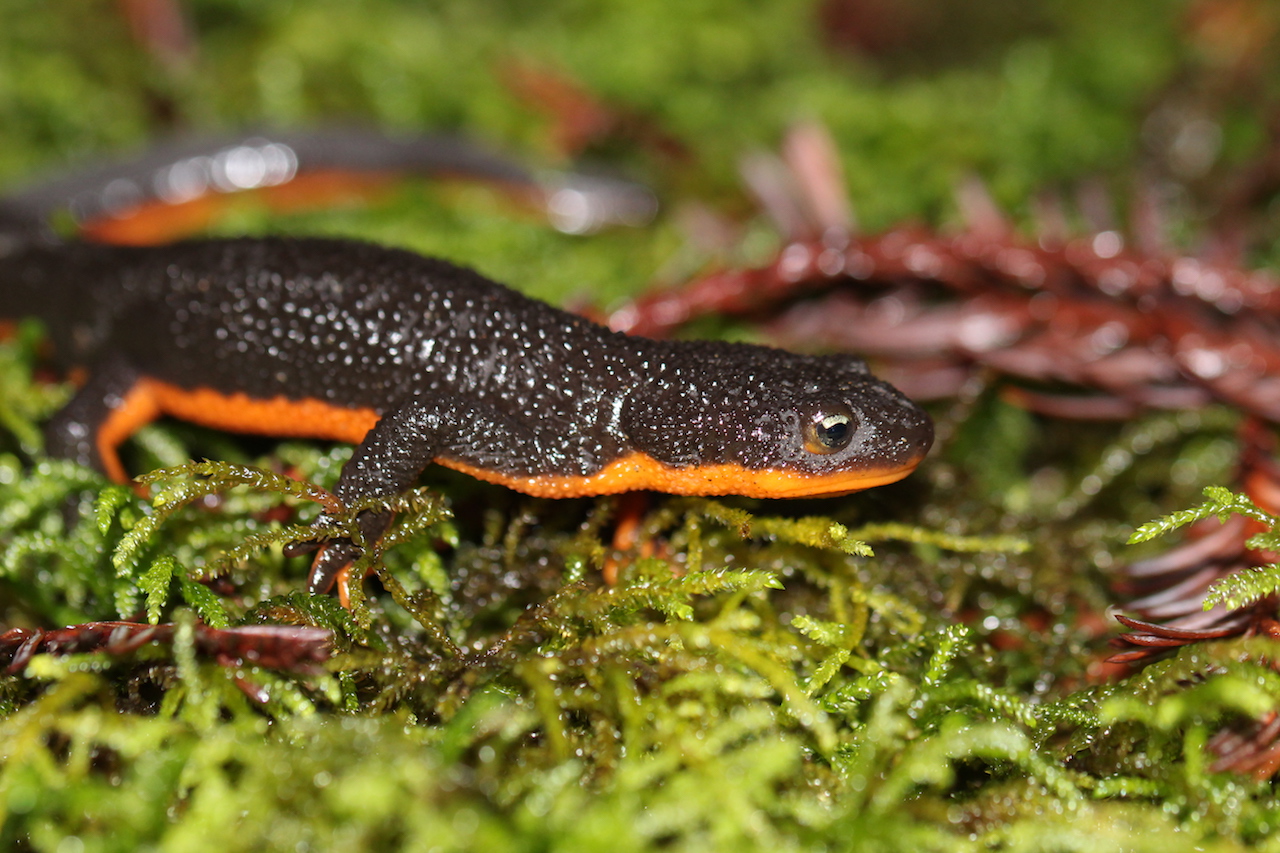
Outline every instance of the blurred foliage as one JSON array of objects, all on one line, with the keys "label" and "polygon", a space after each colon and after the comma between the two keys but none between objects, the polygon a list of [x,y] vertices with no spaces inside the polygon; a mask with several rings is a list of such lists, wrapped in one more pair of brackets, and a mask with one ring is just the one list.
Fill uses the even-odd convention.
[{"label": "blurred foliage", "polygon": [[[0,679],[0,844],[11,850],[282,849],[1156,851],[1274,849],[1280,806],[1269,784],[1209,771],[1205,743],[1222,725],[1255,718],[1280,703],[1272,645],[1256,638],[1190,647],[1121,682],[1106,680],[1107,569],[1132,557],[1124,542],[1135,526],[1186,507],[1230,475],[1235,417],[1225,412],[1147,416],[1123,427],[1056,423],[1009,408],[993,389],[936,414],[948,441],[910,481],[843,500],[787,503],[654,498],[645,511],[635,552],[609,550],[616,500],[535,501],[437,470],[397,504],[401,518],[349,611],[303,592],[306,563],[281,552],[318,513],[323,494],[282,477],[331,487],[349,448],[240,440],[170,423],[148,427],[127,448],[130,470],[153,470],[154,500],[39,454],[39,426],[68,394],[46,378],[37,328],[24,326],[0,351],[0,625],[31,628],[122,618],[176,623],[174,644],[115,655],[39,656]],[[119,4],[93,0],[71,6],[0,0],[0,179],[7,187],[172,133],[250,126],[367,122],[392,129],[465,131],[546,168],[598,162],[653,185],[666,207],[653,227],[577,238],[559,234],[488,188],[410,183],[376,206],[278,217],[246,204],[217,226],[223,232],[339,233],[444,255],[553,301],[607,303],[714,263],[765,259],[777,240],[751,213],[735,172],[742,153],[775,146],[790,122],[817,117],[833,129],[862,224],[953,223],[955,182],[976,172],[1018,218],[1041,190],[1103,183],[1121,209],[1138,173],[1171,172],[1149,118],[1171,104],[1216,121],[1221,140],[1205,170],[1172,184],[1176,225],[1192,235],[1213,210],[1212,181],[1260,154],[1275,75],[1242,67],[1194,21],[1246,1],[1037,4],[985,33],[888,18],[895,4],[781,0],[614,3],[188,1],[189,46],[147,50],[131,37]],[[322,673],[218,664],[198,651],[196,617],[211,624],[313,626],[332,629],[334,656]],[[566,151],[555,121],[515,84],[533,68],[561,76],[633,122],[577,151]],[[716,210],[736,226],[734,249],[710,249],[686,233],[694,208]],[[1247,601],[1278,587],[1271,570],[1221,585],[1222,600]],[[1214,491],[1202,514],[1247,510],[1234,495]],[[619,573],[615,587],[599,582],[606,561]],[[653,143],[655,127],[685,150]]]}]

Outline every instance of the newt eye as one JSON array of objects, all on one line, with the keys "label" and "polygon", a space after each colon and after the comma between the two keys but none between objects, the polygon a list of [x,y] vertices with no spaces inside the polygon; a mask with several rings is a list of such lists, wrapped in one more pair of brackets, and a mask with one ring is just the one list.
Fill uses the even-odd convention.
[{"label": "newt eye", "polygon": [[852,438],[857,427],[856,419],[847,407],[837,405],[825,407],[816,411],[804,425],[804,445],[806,450],[812,453],[826,455],[834,453],[846,447]]}]

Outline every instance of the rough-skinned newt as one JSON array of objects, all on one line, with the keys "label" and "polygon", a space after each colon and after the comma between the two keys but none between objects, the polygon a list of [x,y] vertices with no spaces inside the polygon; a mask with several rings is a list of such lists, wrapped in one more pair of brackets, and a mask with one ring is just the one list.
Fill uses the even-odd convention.
[{"label": "rough-skinned newt", "polygon": [[0,198],[0,254],[14,246],[14,236],[36,232],[50,238],[49,223],[54,214],[68,213],[84,235],[98,242],[144,245],[167,242],[197,230],[215,220],[219,199],[247,191],[258,191],[272,207],[314,206],[318,199],[366,195],[390,176],[418,173],[479,179],[502,186],[545,210],[557,229],[582,234],[608,225],[645,225],[655,212],[657,202],[648,188],[609,177],[553,172],[534,173],[464,138],[448,136],[390,136],[365,129],[329,129],[321,131],[263,131],[216,138],[173,139],[136,155],[37,182]]},{"label": "rough-skinned newt", "polygon": [[[649,489],[679,494],[772,497],[835,496],[901,479],[918,465],[932,443],[932,423],[919,408],[849,355],[805,356],[761,346],[707,341],[660,341],[629,337],[527,297],[459,266],[395,249],[346,240],[265,238],[208,240],[144,247],[13,239],[0,262],[0,315],[43,317],[62,363],[87,369],[87,381],[46,428],[47,452],[125,479],[116,448],[135,429],[162,414],[232,431],[332,439],[358,444],[337,483],[336,496],[346,503],[403,491],[433,462],[536,496],[569,497]],[[312,591],[324,591],[359,552],[351,542],[331,541],[320,551],[308,580]],[[367,540],[377,540],[391,520],[389,514],[369,512],[360,519]]]}]

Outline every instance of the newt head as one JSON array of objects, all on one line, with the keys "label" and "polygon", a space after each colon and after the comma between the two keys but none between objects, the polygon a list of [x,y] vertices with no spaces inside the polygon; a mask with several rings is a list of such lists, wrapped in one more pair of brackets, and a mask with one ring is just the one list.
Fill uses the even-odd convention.
[{"label": "newt head", "polygon": [[754,497],[832,497],[895,481],[909,474],[925,456],[933,440],[933,424],[926,413],[893,387],[871,375],[863,361],[848,355],[806,356],[763,347],[717,343],[684,344],[677,359],[653,361],[651,380],[629,396],[620,426],[637,451],[655,463],[653,488],[684,494],[737,494]]}]

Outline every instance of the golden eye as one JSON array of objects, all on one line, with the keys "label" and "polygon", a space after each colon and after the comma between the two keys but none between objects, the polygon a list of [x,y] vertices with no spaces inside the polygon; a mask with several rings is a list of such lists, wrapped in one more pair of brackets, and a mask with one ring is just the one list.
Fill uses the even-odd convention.
[{"label": "golden eye", "polygon": [[837,452],[849,444],[858,425],[852,413],[845,407],[838,406],[818,411],[804,426],[804,445],[806,450],[812,453],[825,455]]}]

